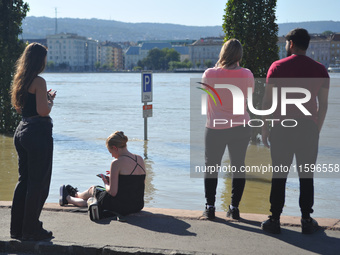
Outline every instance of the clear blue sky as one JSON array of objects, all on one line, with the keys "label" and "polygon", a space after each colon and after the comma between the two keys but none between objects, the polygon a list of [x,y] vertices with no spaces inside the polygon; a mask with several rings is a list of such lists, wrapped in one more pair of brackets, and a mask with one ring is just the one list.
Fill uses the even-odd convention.
[{"label": "clear blue sky", "polygon": [[[227,0],[173,0],[169,1],[157,0],[124,0],[126,1],[111,0],[26,0],[30,6],[30,10],[27,16],[38,16],[55,17],[55,8],[57,7],[58,13],[58,17],[80,18],[84,18],[88,19],[93,18],[136,23],[143,22],[169,23],[187,25],[208,26],[221,25],[225,7]],[[278,23],[309,21],[316,21],[327,20],[340,21],[340,0],[278,0],[276,14]]]}]

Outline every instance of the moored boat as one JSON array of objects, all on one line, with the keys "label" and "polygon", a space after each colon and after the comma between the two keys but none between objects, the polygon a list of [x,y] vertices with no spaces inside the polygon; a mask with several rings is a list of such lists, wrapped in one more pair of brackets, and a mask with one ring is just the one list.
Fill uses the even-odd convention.
[{"label": "moored boat", "polygon": [[340,71],[340,66],[338,65],[334,66],[332,66],[328,67],[328,72],[335,73],[339,73]]}]

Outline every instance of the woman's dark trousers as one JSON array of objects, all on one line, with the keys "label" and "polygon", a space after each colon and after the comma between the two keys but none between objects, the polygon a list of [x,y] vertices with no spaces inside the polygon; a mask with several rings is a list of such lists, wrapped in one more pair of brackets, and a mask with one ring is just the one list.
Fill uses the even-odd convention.
[{"label": "woman's dark trousers", "polygon": [[[212,129],[206,128],[205,137],[205,164],[208,170],[209,165],[215,167],[217,166],[221,166],[221,162],[226,146],[228,146],[230,165],[237,171],[233,174],[232,185],[232,189],[231,204],[236,207],[238,207],[242,196],[245,184],[245,173],[240,172],[240,168],[244,165],[247,148],[250,140],[250,126],[238,126],[227,129]],[[216,190],[218,181],[218,172],[205,172],[205,196],[208,205],[215,205]]]},{"label": "woman's dark trousers", "polygon": [[31,122],[27,122],[21,121],[16,130],[14,137],[14,143],[18,154],[19,178],[14,193],[11,214],[11,235],[22,236],[31,236],[37,234],[42,228],[42,224],[39,219],[43,206],[48,196],[52,170],[53,145],[52,130],[52,123],[50,118],[38,118]]}]

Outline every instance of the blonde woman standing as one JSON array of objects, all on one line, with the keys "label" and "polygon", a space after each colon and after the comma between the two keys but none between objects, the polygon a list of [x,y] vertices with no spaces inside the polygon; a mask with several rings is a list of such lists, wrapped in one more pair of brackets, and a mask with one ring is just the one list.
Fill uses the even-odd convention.
[{"label": "blonde woman standing", "polygon": [[[205,137],[205,164],[207,168],[212,167],[220,166],[223,155],[226,147],[228,147],[230,162],[231,166],[236,170],[233,174],[232,187],[231,204],[228,209],[227,216],[236,219],[240,219],[238,207],[243,193],[245,182],[245,174],[239,170],[244,164],[246,153],[250,138],[251,133],[250,128],[247,124],[250,118],[247,111],[240,115],[233,115],[233,96],[228,89],[215,88],[220,97],[221,102],[215,103],[211,97],[208,97],[207,108],[207,115]],[[214,90],[215,84],[230,84],[238,87],[246,96],[248,87],[254,89],[254,78],[251,71],[240,66],[243,51],[241,43],[236,39],[229,39],[222,47],[218,61],[215,67],[207,69],[204,73],[202,78],[203,82],[203,87],[208,90]],[[218,178],[218,172],[210,171],[205,174],[205,182],[204,180],[205,189],[206,207],[203,216],[211,220],[215,218],[215,201]],[[219,119],[227,120],[227,122],[222,124],[214,120]],[[247,109],[246,104],[246,99],[244,99],[244,109]]]}]

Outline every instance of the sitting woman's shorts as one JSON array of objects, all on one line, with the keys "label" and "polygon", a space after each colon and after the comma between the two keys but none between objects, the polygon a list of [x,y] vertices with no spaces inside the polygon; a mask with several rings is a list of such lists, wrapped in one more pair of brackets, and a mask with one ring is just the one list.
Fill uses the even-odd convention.
[{"label": "sitting woman's shorts", "polygon": [[138,201],[130,200],[128,201],[125,199],[120,198],[118,193],[115,197],[111,196],[108,192],[107,193],[104,187],[99,186],[95,186],[94,191],[94,196],[97,200],[98,206],[101,211],[109,211],[120,214],[121,215],[125,215],[138,212],[143,209],[144,205],[144,201]]}]

